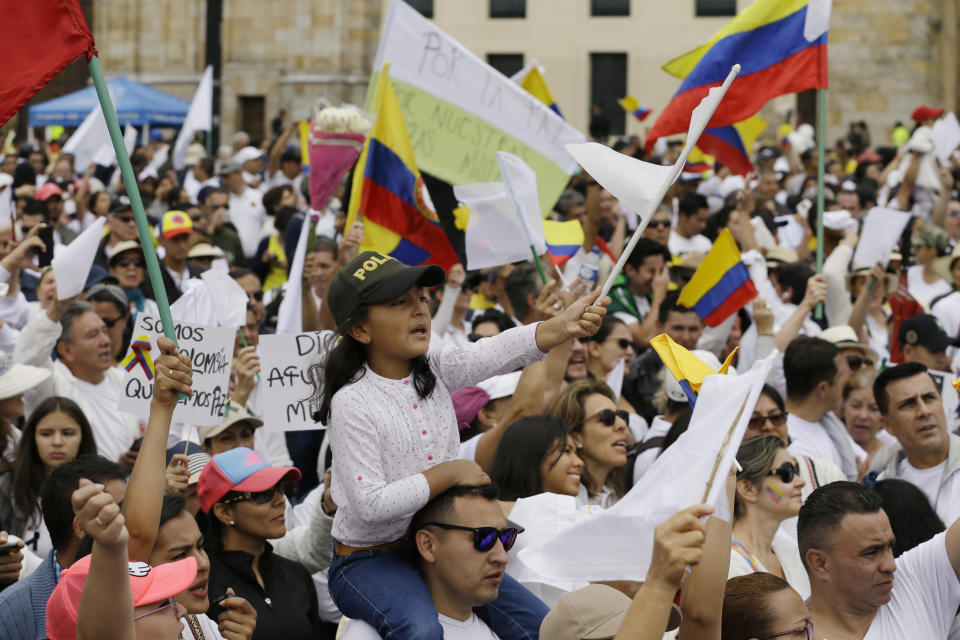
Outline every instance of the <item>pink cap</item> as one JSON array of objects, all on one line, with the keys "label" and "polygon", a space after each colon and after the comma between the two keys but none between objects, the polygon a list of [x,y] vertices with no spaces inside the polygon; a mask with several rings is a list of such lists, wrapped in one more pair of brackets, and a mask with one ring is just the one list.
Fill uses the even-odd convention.
[{"label": "pink cap", "polygon": [[63,197],[63,191],[58,185],[52,182],[48,181],[41,186],[37,191],[34,198],[39,201],[44,201],[54,196]]},{"label": "pink cap", "polygon": [[280,482],[294,482],[300,480],[301,472],[293,467],[272,467],[254,451],[245,447],[238,447],[214,456],[200,474],[198,482],[198,498],[202,509],[206,514],[222,498],[230,491],[245,492],[257,492],[269,489]]}]

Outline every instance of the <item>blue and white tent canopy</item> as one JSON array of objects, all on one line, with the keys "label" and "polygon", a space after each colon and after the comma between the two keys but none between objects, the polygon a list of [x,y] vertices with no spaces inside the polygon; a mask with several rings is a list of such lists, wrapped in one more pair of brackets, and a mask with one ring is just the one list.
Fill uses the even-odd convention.
[{"label": "blue and white tent canopy", "polygon": [[[121,126],[129,124],[136,126],[180,126],[185,119],[190,103],[153,87],[122,77],[117,77],[107,83]],[[61,125],[67,127],[77,127],[99,102],[93,85],[81,90],[29,107],[29,125],[34,126]]]}]

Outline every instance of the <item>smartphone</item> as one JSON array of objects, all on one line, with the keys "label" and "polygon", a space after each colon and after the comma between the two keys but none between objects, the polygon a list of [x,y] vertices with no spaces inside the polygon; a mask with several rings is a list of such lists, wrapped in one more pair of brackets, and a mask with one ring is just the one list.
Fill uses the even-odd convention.
[{"label": "smartphone", "polygon": [[139,452],[143,441],[143,437],[138,437],[131,445],[129,449],[130,451]]},{"label": "smartphone", "polygon": [[38,231],[38,237],[44,242],[45,250],[38,252],[38,267],[45,267],[51,264],[54,254],[54,247],[53,226],[46,225]]},{"label": "smartphone", "polygon": [[5,553],[18,551],[20,547],[17,543],[9,543],[4,545],[0,545],[0,554]]},{"label": "smartphone", "polygon": [[226,593],[220,596],[219,596],[211,601],[211,607],[220,606],[226,599],[234,597]]}]

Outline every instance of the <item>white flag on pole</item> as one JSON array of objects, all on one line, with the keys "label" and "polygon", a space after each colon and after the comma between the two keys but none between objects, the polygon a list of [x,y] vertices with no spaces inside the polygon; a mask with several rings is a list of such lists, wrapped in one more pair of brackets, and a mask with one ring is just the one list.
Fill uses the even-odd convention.
[{"label": "white flag on pole", "polygon": [[[102,161],[102,157],[98,157],[100,150],[105,147],[112,152],[112,144],[101,107],[98,105],[91,111],[74,133],[69,137],[63,148],[63,153],[70,153],[74,155],[74,165],[80,173],[84,172],[91,162],[95,160]],[[109,161],[107,167],[114,163]]]},{"label": "white flag on pole", "polygon": [[56,279],[57,300],[64,300],[72,297],[82,292],[97,252],[106,218],[100,217],[69,244],[61,248],[56,254],[51,263]]},{"label": "white flag on pole", "polygon": [[175,143],[173,155],[173,170],[180,171],[184,167],[186,152],[197,131],[211,131],[212,125],[213,66],[208,65],[205,69]]},{"label": "white flag on pole", "polygon": [[[644,580],[651,561],[654,528],[678,511],[701,502],[717,505],[724,490],[727,476],[775,354],[771,354],[741,376],[719,375],[707,376],[702,385],[688,430],[660,456],[627,495],[611,508],[590,519],[576,524],[542,543],[532,545],[521,551],[519,557],[534,571],[556,580]],[[712,476],[712,482],[705,502],[703,496]]]},{"label": "white flag on pole", "polygon": [[479,183],[454,186],[454,193],[458,200],[468,207],[470,215],[465,236],[466,268],[472,270],[498,266],[532,258],[530,247],[532,243],[539,256],[546,252],[546,248],[537,192],[536,174],[523,160],[511,154],[496,152],[501,172],[502,182]]}]

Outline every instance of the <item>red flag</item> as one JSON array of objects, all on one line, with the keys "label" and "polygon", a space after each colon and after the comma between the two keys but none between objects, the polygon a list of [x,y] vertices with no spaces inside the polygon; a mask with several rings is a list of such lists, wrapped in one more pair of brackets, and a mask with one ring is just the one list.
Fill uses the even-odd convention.
[{"label": "red flag", "polygon": [[5,67],[4,80],[0,85],[0,126],[6,123],[27,102],[68,64],[82,55],[94,55],[94,40],[83,14],[78,0],[12,0],[4,3],[4,36],[0,41],[0,57]]},{"label": "red flag", "polygon": [[[891,342],[891,364],[898,364],[904,362],[898,337],[899,330],[904,321],[913,316],[924,312],[922,305],[908,292],[906,271],[900,274],[897,290],[888,300],[892,313],[892,324],[890,332]],[[884,286],[882,282],[876,286]]]}]

